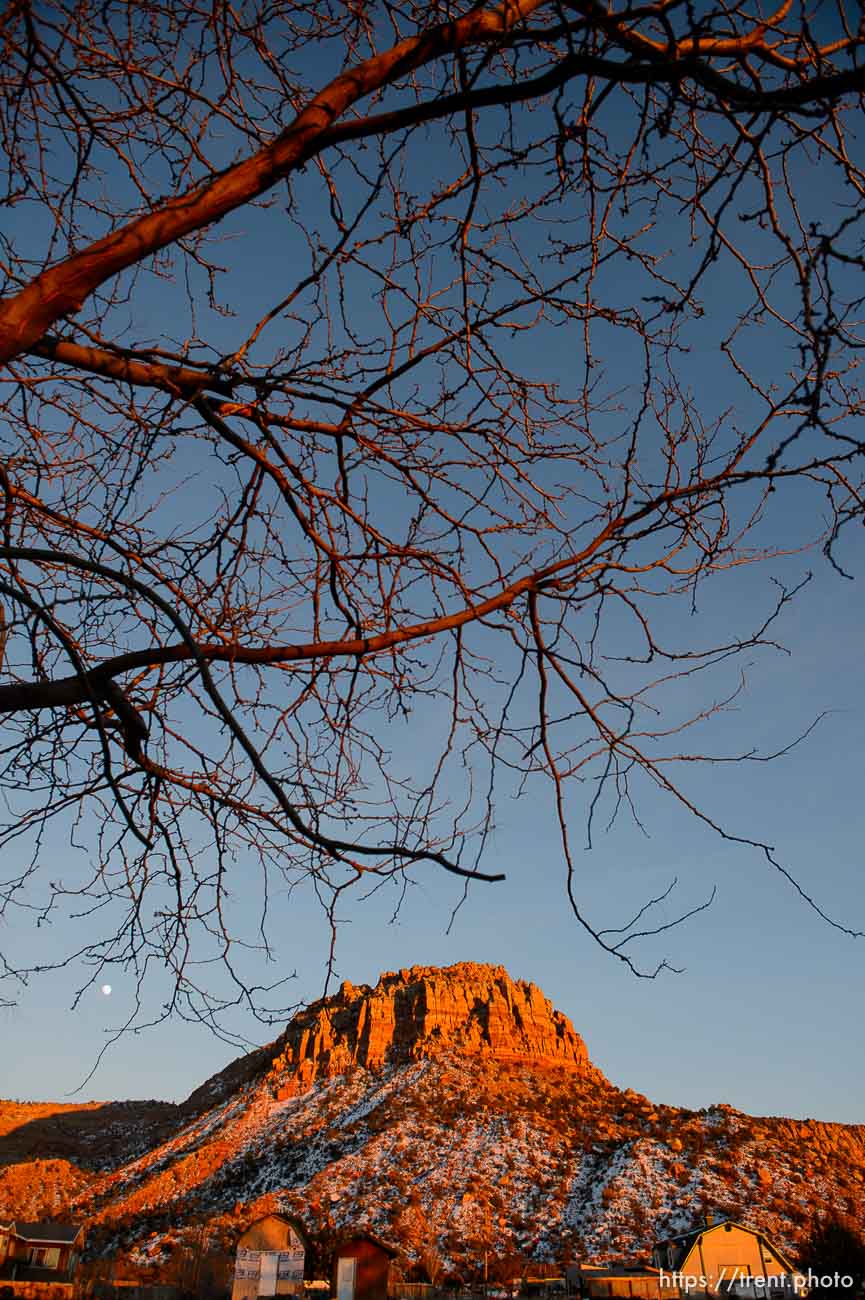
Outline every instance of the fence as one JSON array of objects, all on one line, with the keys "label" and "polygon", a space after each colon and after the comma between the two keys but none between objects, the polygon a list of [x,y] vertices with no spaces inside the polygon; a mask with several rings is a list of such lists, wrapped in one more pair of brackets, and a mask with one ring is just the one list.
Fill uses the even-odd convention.
[{"label": "fence", "polygon": [[0,1281],[0,1300],[72,1300],[73,1292],[73,1283],[48,1282],[28,1280],[16,1280],[14,1281]]}]

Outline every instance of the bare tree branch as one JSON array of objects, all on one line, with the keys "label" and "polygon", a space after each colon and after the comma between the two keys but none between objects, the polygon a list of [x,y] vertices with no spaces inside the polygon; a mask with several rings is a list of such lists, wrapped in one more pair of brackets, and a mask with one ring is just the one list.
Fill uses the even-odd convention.
[{"label": "bare tree branch", "polygon": [[[863,520],[864,183],[861,149],[865,38],[859,6],[727,3],[507,0],[499,5],[301,5],[288,0],[219,11],[190,0],[181,31],[160,5],[11,5],[0,20],[4,227],[0,242],[0,594],[0,786],[1,916],[79,917],[82,944],[20,964],[0,955],[0,979],[14,984],[36,968],[75,967],[88,983],[117,964],[136,976],[136,1024],[149,1023],[146,992],[153,968],[168,969],[174,988],[162,1011],[218,1024],[236,1006],[279,1017],[254,962],[271,960],[270,915],[306,888],[323,908],[331,973],[346,900],[392,888],[394,908],[430,869],[459,877],[461,890],[503,876],[491,856],[500,801],[527,796],[558,826],[565,897],[580,930],[640,977],[676,969],[676,927],[705,910],[715,891],[690,879],[623,901],[621,917],[596,921],[586,904],[587,849],[626,818],[643,831],[660,803],[694,819],[731,851],[756,853],[821,920],[854,937],[761,831],[700,800],[690,779],[699,765],[776,762],[808,739],[817,717],[798,718],[770,753],[751,739],[716,744],[718,721],[747,697],[749,658],[783,651],[784,626],[815,548],[845,577],[854,571],[847,525]],[[767,604],[706,641],[681,629],[745,567],[767,571]],[[82,851],[61,877],[47,870],[43,844],[53,822]],[[261,904],[253,932],[238,921],[231,890],[241,862]]]}]

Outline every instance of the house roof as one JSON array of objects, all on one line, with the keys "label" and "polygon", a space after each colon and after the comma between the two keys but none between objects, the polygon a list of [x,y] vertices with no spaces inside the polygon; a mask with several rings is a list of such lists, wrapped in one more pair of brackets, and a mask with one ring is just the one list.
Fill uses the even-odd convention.
[{"label": "house roof", "polygon": [[15,1220],[10,1227],[16,1236],[25,1241],[42,1242],[53,1244],[70,1244],[74,1242],[82,1231],[82,1225],[65,1223],[56,1221],[26,1222]]},{"label": "house roof", "polygon": [[302,1222],[293,1216],[274,1212],[262,1216],[248,1223],[240,1235],[240,1240],[253,1229],[270,1220],[276,1221],[292,1229],[300,1239],[305,1248],[308,1247],[309,1241],[308,1231]]},{"label": "house roof", "polygon": [[750,1232],[755,1230],[732,1219],[725,1217],[703,1222],[697,1226],[677,1234],[671,1234],[665,1240],[681,1242],[683,1243],[687,1240],[696,1238],[706,1232],[728,1224],[738,1227]]},{"label": "house roof", "polygon": [[364,1231],[347,1234],[339,1240],[334,1249],[334,1258],[338,1257],[340,1252],[359,1241],[368,1241],[385,1252],[392,1258],[397,1257],[398,1251],[370,1233]]},{"label": "house roof", "polygon": [[605,1280],[615,1278],[629,1278],[650,1277],[657,1280],[660,1272],[659,1268],[653,1266],[636,1264],[626,1264],[618,1265],[614,1263],[603,1265],[587,1265],[577,1266],[576,1271],[583,1275],[587,1280],[596,1279]]}]

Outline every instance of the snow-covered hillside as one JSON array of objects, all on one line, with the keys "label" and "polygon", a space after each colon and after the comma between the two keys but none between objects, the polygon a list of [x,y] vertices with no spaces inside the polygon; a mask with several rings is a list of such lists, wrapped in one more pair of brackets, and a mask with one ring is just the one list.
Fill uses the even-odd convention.
[{"label": "snow-covered hillside", "polygon": [[[174,1134],[115,1167],[90,1168],[79,1184],[62,1161],[67,1210],[90,1221],[102,1249],[130,1251],[140,1263],[161,1262],[205,1222],[211,1242],[231,1248],[243,1227],[264,1212],[281,1209],[297,1216],[317,1238],[349,1227],[370,1230],[399,1249],[403,1262],[454,1274],[469,1275],[485,1251],[496,1260],[644,1256],[655,1238],[689,1226],[705,1210],[745,1218],[785,1244],[794,1254],[815,1215],[826,1207],[865,1217],[865,1128],[749,1117],[722,1105],[697,1113],[651,1103],[635,1092],[616,1089],[584,1058],[577,1034],[550,1020],[568,1052],[557,1061],[540,1003],[513,995],[497,975],[499,993],[509,1005],[522,1038],[508,1037],[505,1011],[485,1040],[477,1040],[477,1025],[486,1023],[477,987],[460,999],[473,1016],[471,1033],[431,1029],[429,996],[421,1018],[412,999],[400,1009],[400,990],[414,987],[410,978],[390,987],[392,1023],[374,1068],[357,1063],[362,1044],[352,1025],[369,1023],[354,1002],[372,992],[360,990],[306,1014],[301,1033],[288,1031],[244,1073],[235,1066],[195,1094],[212,1103],[193,1116],[179,1108]],[[436,1024],[457,1022],[439,997]],[[532,1004],[536,1020],[527,1028],[525,1007]],[[416,1036],[404,1030],[407,1005]],[[331,1074],[335,1054],[345,1069]]]}]

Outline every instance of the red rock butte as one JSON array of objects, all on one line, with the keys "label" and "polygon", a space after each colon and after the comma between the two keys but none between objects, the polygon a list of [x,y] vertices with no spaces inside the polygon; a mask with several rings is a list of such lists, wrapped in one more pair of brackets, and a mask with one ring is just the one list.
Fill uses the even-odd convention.
[{"label": "red rock butte", "polygon": [[281,1096],[307,1086],[316,1078],[332,1077],[358,1066],[372,1070],[438,1055],[462,1053],[508,1061],[530,1060],[594,1076],[584,1043],[567,1018],[531,983],[512,980],[503,967],[466,962],[444,968],[419,966],[383,974],[374,988],[344,983],[336,996],[318,1001],[296,1016],[287,1028],[273,1060],[273,1073],[280,1075]]}]

